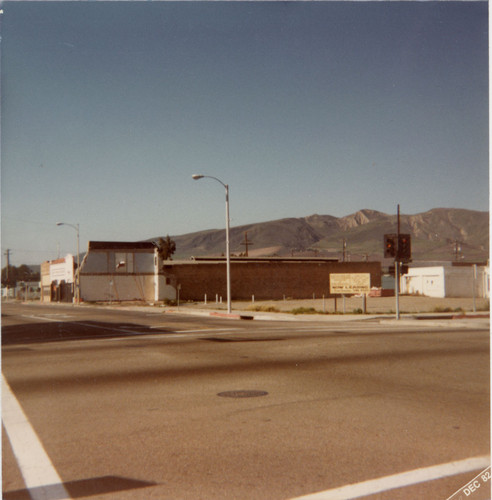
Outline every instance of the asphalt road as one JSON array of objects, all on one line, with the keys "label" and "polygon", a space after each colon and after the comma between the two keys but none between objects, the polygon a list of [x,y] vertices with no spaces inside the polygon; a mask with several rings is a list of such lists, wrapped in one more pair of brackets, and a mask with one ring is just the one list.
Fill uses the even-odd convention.
[{"label": "asphalt road", "polygon": [[[87,307],[2,304],[2,372],[8,384],[2,393],[3,444],[3,499],[62,498],[105,499],[289,499],[385,477],[380,491],[361,485],[368,499],[446,499],[484,470],[483,459],[490,454],[489,324],[483,321],[355,321],[246,321],[164,313],[156,311],[129,311]],[[491,497],[488,483],[466,497],[472,500]],[[416,470],[432,471],[433,476],[424,480],[425,473],[415,472],[404,486],[401,474]],[[325,493],[324,498],[354,498],[352,489],[337,493]],[[19,402],[25,417],[15,413],[15,401]],[[39,453],[30,466],[29,457],[39,448]],[[37,481],[30,469],[37,469]]]}]

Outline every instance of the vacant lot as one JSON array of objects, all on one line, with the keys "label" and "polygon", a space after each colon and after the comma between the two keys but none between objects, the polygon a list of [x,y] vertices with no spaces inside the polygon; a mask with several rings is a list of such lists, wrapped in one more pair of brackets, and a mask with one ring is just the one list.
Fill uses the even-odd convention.
[{"label": "vacant lot", "polygon": [[[232,309],[238,311],[270,311],[287,312],[307,310],[313,308],[319,312],[332,313],[336,311],[340,313],[346,312],[348,314],[355,312],[361,312],[363,308],[363,297],[340,298],[336,300],[332,298],[326,299],[285,300],[269,301],[232,301]],[[399,296],[399,307],[400,313],[450,312],[474,312],[474,302],[472,298],[434,298],[418,296]],[[366,302],[366,310],[368,314],[385,313],[392,313],[396,311],[396,297],[367,297]],[[226,309],[225,298],[222,303],[217,304],[216,302],[185,304],[180,304],[184,307],[197,307],[211,309]],[[475,308],[477,312],[489,311],[489,299],[475,299]]]}]

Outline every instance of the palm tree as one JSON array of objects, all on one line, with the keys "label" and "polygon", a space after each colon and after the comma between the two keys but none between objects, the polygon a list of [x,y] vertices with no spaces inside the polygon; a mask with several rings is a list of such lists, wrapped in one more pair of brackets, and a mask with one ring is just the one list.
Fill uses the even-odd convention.
[{"label": "palm tree", "polygon": [[158,253],[162,260],[172,260],[172,256],[176,250],[176,243],[171,239],[168,234],[165,239],[159,238],[157,245],[158,249]]}]

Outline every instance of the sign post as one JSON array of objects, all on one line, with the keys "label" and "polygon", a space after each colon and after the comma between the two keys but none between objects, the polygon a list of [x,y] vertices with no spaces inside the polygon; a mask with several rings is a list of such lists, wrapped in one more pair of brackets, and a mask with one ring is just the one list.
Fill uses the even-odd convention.
[{"label": "sign post", "polygon": [[473,266],[473,276],[472,285],[473,305],[473,311],[475,314],[476,310],[475,287],[477,275],[477,266],[475,263]]},{"label": "sign post", "polygon": [[399,264],[398,260],[395,260],[395,288],[396,308],[396,319],[398,320],[400,319],[399,298],[399,287],[400,275]]}]

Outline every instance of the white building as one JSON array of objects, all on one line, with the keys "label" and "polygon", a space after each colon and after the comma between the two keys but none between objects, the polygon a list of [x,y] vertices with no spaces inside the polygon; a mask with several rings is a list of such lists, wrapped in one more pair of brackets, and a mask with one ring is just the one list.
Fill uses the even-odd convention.
[{"label": "white building", "polygon": [[75,263],[73,255],[69,254],[66,257],[41,263],[41,300],[45,302],[55,301],[72,302],[74,294],[75,270]]},{"label": "white building", "polygon": [[159,258],[156,245],[151,242],[121,242],[89,241],[88,250],[80,266],[80,292],[82,301],[141,301],[152,302],[175,297],[177,292],[161,271],[163,261]]},{"label": "white building", "polygon": [[461,266],[446,265],[442,266],[422,267],[410,268],[407,274],[401,277],[400,290],[402,294],[419,295],[434,297],[461,298],[465,297],[486,298],[490,298],[490,277],[489,266]]},{"label": "white building", "polygon": [[19,281],[15,287],[8,288],[2,287],[1,291],[1,295],[2,299],[11,299],[32,300],[36,300],[40,299],[40,291],[41,293],[40,282],[35,281],[29,282]]},{"label": "white building", "polygon": [[68,283],[74,283],[74,258],[72,254],[68,254],[65,258],[58,259],[50,262],[50,282],[55,284]]},{"label": "white building", "polygon": [[154,302],[170,299],[174,300],[176,296],[176,284],[162,272],[162,261],[158,254],[158,250],[155,244],[151,242],[123,242],[89,241],[88,249],[77,272],[74,256],[69,254],[64,258],[43,262],[41,266],[41,300],[45,302],[73,302],[75,295],[75,282],[79,272],[81,301],[91,302],[100,301],[135,301]]}]

